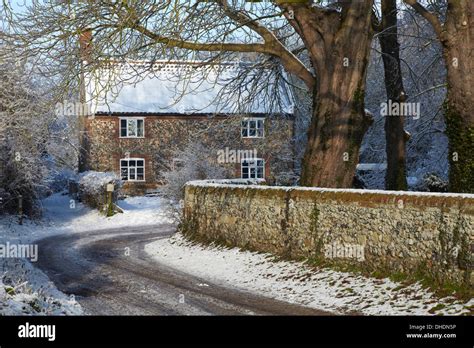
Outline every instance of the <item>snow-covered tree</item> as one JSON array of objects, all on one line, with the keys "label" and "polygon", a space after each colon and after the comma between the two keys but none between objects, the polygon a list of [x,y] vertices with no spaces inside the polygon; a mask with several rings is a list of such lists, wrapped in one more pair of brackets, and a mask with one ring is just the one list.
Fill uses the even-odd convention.
[{"label": "snow-covered tree", "polygon": [[232,177],[232,173],[226,168],[220,165],[217,161],[217,149],[205,145],[201,142],[191,141],[182,149],[177,149],[174,153],[174,160],[168,170],[162,173],[165,184],[161,189],[162,194],[176,203],[184,197],[184,187],[185,183],[191,180],[220,179]]},{"label": "snow-covered tree", "polygon": [[11,49],[6,42],[0,42],[0,78],[2,82],[0,86],[0,194],[2,198],[0,211],[17,212],[20,196],[22,200],[24,213],[30,215],[40,213],[39,198],[50,191],[54,181],[66,170],[73,169],[77,159],[74,149],[74,128],[78,118],[61,115],[54,112],[54,83],[46,76],[32,73],[31,62],[12,58]]},{"label": "snow-covered tree", "polygon": [[0,88],[0,187],[4,193],[3,209],[14,210],[18,207],[18,200],[21,195],[23,199],[23,206],[25,214],[31,214],[38,210],[36,205],[40,192],[44,189],[43,180],[46,174],[46,168],[44,158],[48,136],[48,125],[42,117],[45,113],[40,95],[34,90],[30,76],[26,75],[23,62],[3,61],[0,65],[0,78],[2,82]]},{"label": "snow-covered tree", "polygon": [[[435,36],[434,30],[408,7],[399,18],[399,24],[398,33],[400,45],[400,55],[403,83],[408,102],[420,103],[421,116],[417,117],[406,117],[405,122],[405,128],[409,136],[406,145],[406,163],[410,189],[424,189],[422,182],[424,177],[429,174],[433,174],[445,180],[448,176],[448,139],[444,133],[445,127],[443,104],[446,96],[446,70],[444,66],[441,47]],[[371,59],[368,67],[366,106],[374,116],[374,122],[365,136],[361,151],[361,162],[368,163],[381,163],[386,162],[384,118],[381,114],[381,103],[385,102],[387,97],[383,81],[380,77],[384,74],[381,48],[377,41],[373,41]],[[385,187],[384,171],[368,171],[360,174],[367,187],[381,189]]]}]

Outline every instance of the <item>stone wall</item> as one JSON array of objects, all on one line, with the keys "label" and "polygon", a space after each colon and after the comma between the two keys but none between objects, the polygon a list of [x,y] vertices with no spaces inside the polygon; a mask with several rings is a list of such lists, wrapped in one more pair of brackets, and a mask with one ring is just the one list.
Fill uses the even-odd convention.
[{"label": "stone wall", "polygon": [[417,274],[428,274],[438,280],[472,285],[472,253],[474,245],[474,195],[374,191],[366,190],[351,190],[234,185],[197,181],[186,184],[184,219],[181,227],[184,232],[198,238],[257,251],[267,252],[293,259],[305,258],[340,263],[351,263],[363,269],[388,273]]}]

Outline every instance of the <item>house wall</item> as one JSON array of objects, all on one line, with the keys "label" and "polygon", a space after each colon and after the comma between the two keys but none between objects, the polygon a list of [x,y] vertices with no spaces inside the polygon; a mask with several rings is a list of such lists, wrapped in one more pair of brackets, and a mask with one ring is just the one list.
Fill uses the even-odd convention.
[{"label": "house wall", "polygon": [[474,195],[417,193],[413,192],[382,192],[366,190],[346,190],[294,187],[231,185],[201,182],[191,182],[186,185],[184,205],[184,220],[182,224],[184,232],[197,238],[261,252],[267,252],[293,259],[308,258],[326,264],[351,264],[363,269],[388,275],[398,273],[430,277],[437,280],[472,284],[472,253],[474,245]]},{"label": "house wall", "polygon": [[[219,117],[209,118],[205,116],[149,116],[145,117],[145,138],[119,138],[119,124],[120,120],[118,116],[97,116],[86,119],[86,127],[88,138],[87,165],[90,170],[120,172],[120,159],[126,157],[126,152],[131,157],[145,158],[145,182],[129,182],[124,185],[124,189],[130,193],[142,193],[144,190],[154,188],[163,183],[160,173],[171,165],[174,151],[182,149],[191,141],[199,141],[218,149],[257,150],[258,156],[266,160],[265,176],[270,182],[275,181],[279,174],[284,171],[291,171],[293,164],[288,158],[288,151],[292,152],[293,121],[286,117],[277,117],[265,120],[265,137],[261,139],[242,139],[240,135],[240,117]],[[232,172],[236,174],[232,177],[240,177],[240,164],[232,163],[223,164]]]}]

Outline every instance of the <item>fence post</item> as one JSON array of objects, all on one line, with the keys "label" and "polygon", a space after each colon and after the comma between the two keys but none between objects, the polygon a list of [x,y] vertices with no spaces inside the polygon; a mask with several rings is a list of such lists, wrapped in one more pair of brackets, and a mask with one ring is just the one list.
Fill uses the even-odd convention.
[{"label": "fence post", "polygon": [[107,199],[107,209],[106,214],[107,216],[111,216],[114,214],[113,205],[113,200],[112,196],[114,189],[114,185],[112,184],[107,184],[106,190],[107,194],[106,201]]}]

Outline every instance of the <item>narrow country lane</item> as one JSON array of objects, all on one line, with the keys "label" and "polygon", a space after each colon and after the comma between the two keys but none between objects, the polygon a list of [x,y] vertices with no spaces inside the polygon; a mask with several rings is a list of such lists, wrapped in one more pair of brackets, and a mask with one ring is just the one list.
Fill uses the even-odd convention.
[{"label": "narrow country lane", "polygon": [[328,315],[328,313],[287,303],[216,285],[188,274],[177,271],[156,262],[145,253],[144,245],[160,238],[167,238],[175,232],[175,226],[167,224],[158,225],[109,229],[49,237],[39,241],[39,258],[36,265],[46,273],[59,289],[67,294],[73,294],[84,309],[86,314],[95,315]]}]

